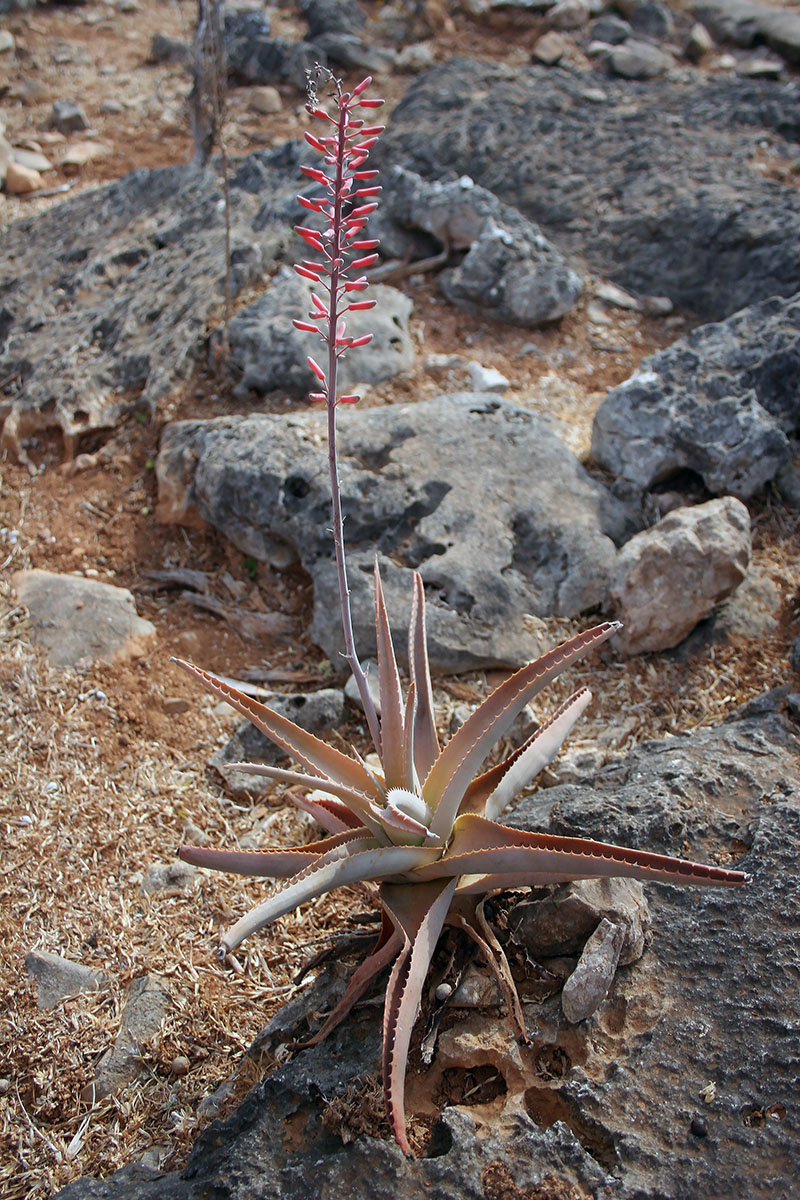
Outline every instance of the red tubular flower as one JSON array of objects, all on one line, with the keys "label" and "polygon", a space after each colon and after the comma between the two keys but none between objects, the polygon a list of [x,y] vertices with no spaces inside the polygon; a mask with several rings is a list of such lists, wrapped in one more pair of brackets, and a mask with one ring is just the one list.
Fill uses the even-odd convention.
[{"label": "red tubular flower", "polygon": [[338,403],[357,401],[357,395],[337,396],[336,382],[338,358],[344,353],[372,341],[372,333],[356,337],[346,334],[342,318],[346,313],[372,309],[374,300],[349,300],[353,293],[362,293],[368,285],[367,276],[353,274],[378,262],[377,239],[363,238],[363,230],[371,213],[375,211],[381,186],[373,183],[379,172],[364,165],[384,126],[368,125],[357,112],[360,108],[378,108],[383,102],[363,96],[371,82],[369,76],[350,92],[344,92],[339,81],[334,80],[337,108],[332,116],[314,101],[307,106],[311,116],[327,119],[333,130],[321,137],[306,131],[305,142],[322,156],[323,167],[302,166],[302,173],[321,188],[323,195],[298,197],[298,204],[325,219],[326,227],[321,230],[298,224],[296,234],[319,256],[319,260],[302,260],[294,265],[298,275],[324,287],[328,303],[312,292],[311,309],[306,319],[292,321],[295,329],[320,335],[328,348],[327,369],[309,357],[309,367],[325,388],[312,394],[315,399],[325,398],[332,411]]}]

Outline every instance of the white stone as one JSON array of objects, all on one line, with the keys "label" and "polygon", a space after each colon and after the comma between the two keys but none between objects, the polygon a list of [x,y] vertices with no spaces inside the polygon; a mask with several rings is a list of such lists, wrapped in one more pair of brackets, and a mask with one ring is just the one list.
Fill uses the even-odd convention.
[{"label": "white stone", "polygon": [[32,193],[44,187],[44,180],[39,172],[12,161],[7,165],[5,179],[5,189],[8,194],[21,195]]},{"label": "white stone", "polygon": [[469,366],[469,375],[472,388],[476,391],[502,393],[508,389],[509,381],[500,371],[493,367],[486,367],[476,362],[471,362]]},{"label": "white stone", "polygon": [[251,110],[263,115],[273,115],[282,111],[283,105],[280,94],[275,87],[267,85],[253,88],[250,98],[250,106]]},{"label": "white stone", "polygon": [[750,518],[745,504],[732,497],[724,497],[693,507],[674,510],[652,528],[634,536],[620,551],[610,582],[610,600],[615,615],[625,627],[614,643],[622,653],[631,654],[668,649],[680,643],[709,612],[741,583],[747,571],[751,549]]}]

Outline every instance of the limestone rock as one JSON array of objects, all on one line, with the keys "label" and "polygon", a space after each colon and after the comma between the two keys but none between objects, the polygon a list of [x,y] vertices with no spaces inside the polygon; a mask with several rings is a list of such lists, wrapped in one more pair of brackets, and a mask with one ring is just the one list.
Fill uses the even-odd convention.
[{"label": "limestone rock", "polygon": [[[230,323],[230,368],[238,380],[235,394],[244,398],[251,392],[262,394],[278,389],[302,397],[315,387],[315,381],[307,363],[308,354],[318,354],[313,336],[294,329],[292,319],[310,310],[312,287],[286,268],[265,294],[239,312]],[[411,300],[394,288],[378,285],[370,289],[370,298],[378,301],[375,309],[348,314],[347,332],[354,336],[373,332],[373,341],[358,351],[341,359],[339,370],[340,387],[345,391],[360,383],[375,384],[412,368],[415,356],[409,325],[413,305]]]},{"label": "limestone rock", "polygon": [[[208,320],[222,308],[225,270],[222,199],[215,173],[190,164],[154,170],[135,170],[121,180],[71,198],[40,214],[16,222],[5,231],[0,277],[3,339],[0,348],[0,375],[20,376],[21,385],[0,410],[4,445],[25,461],[24,439],[42,429],[61,429],[67,455],[77,449],[77,440],[114,425],[124,412],[151,410],[207,349]],[[302,151],[289,143],[275,151],[257,153],[232,165],[232,295],[262,280],[266,266],[286,251],[296,214],[297,168]],[[54,308],[54,296],[60,287],[64,296]],[[75,347],[75,354],[65,355],[64,346]]]},{"label": "limestone rock", "polygon": [[[349,549],[349,572],[357,642],[364,657],[373,652],[372,562],[377,548],[399,653],[404,655],[413,569],[420,570],[428,592],[429,646],[435,669],[460,670],[493,662],[522,663],[545,648],[535,616],[575,614],[600,602],[616,555],[615,546],[636,527],[624,507],[589,476],[541,418],[496,396],[464,393],[406,405],[348,411],[340,426],[340,470]],[[316,410],[291,416],[257,416],[176,423],[165,430],[157,465],[160,520],[176,522],[207,520],[247,554],[263,560],[271,554],[276,537],[290,542],[314,581],[314,616],[311,635],[333,661],[339,655],[341,638],[335,566],[330,537],[324,414]],[[480,503],[476,503],[475,481],[480,480]]]},{"label": "limestone rock", "polygon": [[645,359],[632,377],[608,393],[595,416],[591,453],[602,466],[646,489],[685,469],[697,473],[712,493],[729,493],[745,500],[763,488],[790,459],[786,435],[800,429],[800,402],[794,382],[800,369],[800,294],[785,301],[777,297],[746,309],[718,324],[701,326],[669,348]]},{"label": "limestone rock", "polygon": [[142,657],[156,638],[155,626],[137,615],[133,596],[128,590],[82,577],[56,574],[38,569],[16,572],[11,580],[21,603],[29,610],[32,638],[47,650],[49,660],[55,667],[71,667],[96,660],[116,662]]},{"label": "limestone rock", "polygon": [[51,125],[60,132],[66,134],[83,131],[89,128],[89,122],[80,104],[71,99],[54,100],[51,117]]},{"label": "limestone rock", "polygon": [[764,42],[779,53],[790,63],[797,64],[800,60],[800,13],[790,9],[779,8],[746,0],[695,0],[694,9],[695,15],[719,41],[732,41],[739,46],[748,47]]},{"label": "limestone rock", "polygon": [[152,864],[146,868],[140,888],[143,895],[150,895],[167,890],[176,892],[188,890],[194,887],[197,882],[197,869],[190,864],[177,860],[172,862]]},{"label": "limestone rock", "polygon": [[553,29],[537,39],[532,52],[534,59],[543,64],[549,66],[557,65],[569,50],[569,43],[562,35]]},{"label": "limestone rock", "polygon": [[[790,161],[800,134],[795,92],[766,82],[702,75],[661,79],[653,89],[609,77],[602,103],[587,103],[585,74],[553,71],[541,66],[507,67],[459,59],[440,64],[415,80],[392,114],[391,126],[376,148],[376,165],[399,163],[430,181],[466,175],[537,224],[567,258],[584,259],[594,273],[611,279],[636,295],[660,294],[707,320],[717,320],[767,297],[789,295],[800,290],[800,219],[796,187],[757,177],[751,166],[764,138]],[[598,203],[598,180],[606,198]]]},{"label": "limestone rock", "polygon": [[154,976],[146,975],[135,980],[131,986],[123,1009],[120,1028],[113,1044],[97,1063],[94,1081],[85,1088],[84,1100],[93,1102],[116,1092],[137,1078],[143,1068],[141,1053],[142,1044],[150,1041],[158,1035],[170,1004],[170,995],[166,982]]},{"label": "limestone rock", "polygon": [[54,1008],[63,1001],[84,992],[97,991],[107,985],[108,977],[103,973],[67,959],[57,954],[40,950],[32,950],[25,956],[25,969],[28,975],[35,979],[38,987],[37,1003],[38,1009],[49,1010]]},{"label": "limestone rock", "polygon": [[686,54],[690,61],[697,63],[713,50],[714,44],[712,36],[703,24],[696,22],[691,29],[686,44]]},{"label": "limestone rock", "polygon": [[557,0],[553,7],[549,8],[545,17],[545,24],[553,30],[566,31],[578,29],[587,24],[590,14],[590,6],[588,0]]},{"label": "limestone rock", "polygon": [[608,66],[613,74],[632,80],[648,80],[663,74],[674,64],[671,57],[650,43],[631,38],[620,45],[614,47],[607,59]]},{"label": "limestone rock", "polygon": [[716,604],[730,594],[744,579],[750,557],[751,542],[749,514],[745,505],[731,496],[688,508],[680,508],[667,515],[653,527],[636,535],[621,549],[610,583],[611,606],[624,627],[618,638],[619,649],[628,654],[667,649],[678,644]]},{"label": "limestone rock", "polygon": [[645,935],[650,925],[650,913],[642,885],[636,880],[610,878],[593,880],[579,880],[553,887],[544,895],[521,900],[510,911],[509,924],[515,942],[536,959],[579,953],[596,928],[606,918],[624,931],[618,952],[619,963],[626,965],[637,961],[643,953]]},{"label": "limestone rock", "polygon": [[265,85],[265,86],[253,88],[249,99],[251,110],[264,115],[271,115],[281,112],[283,107],[282,99],[278,90],[274,87]]},{"label": "limestone rock", "polygon": [[575,970],[565,983],[561,994],[562,1010],[567,1021],[574,1024],[586,1019],[595,1012],[605,998],[613,981],[624,937],[624,928],[604,918],[586,943]]},{"label": "limestone rock", "polygon": [[12,160],[7,164],[5,175],[5,191],[10,194],[21,195],[37,191],[44,186],[44,181],[39,171],[23,165]]},{"label": "limestone rock", "polygon": [[466,176],[452,183],[428,183],[412,172],[396,166],[386,172],[386,199],[384,215],[401,227],[421,230],[452,249],[468,249],[460,265],[442,271],[439,285],[448,300],[469,312],[487,313],[500,320],[529,328],[560,318],[573,307],[582,293],[582,280],[535,225]]}]

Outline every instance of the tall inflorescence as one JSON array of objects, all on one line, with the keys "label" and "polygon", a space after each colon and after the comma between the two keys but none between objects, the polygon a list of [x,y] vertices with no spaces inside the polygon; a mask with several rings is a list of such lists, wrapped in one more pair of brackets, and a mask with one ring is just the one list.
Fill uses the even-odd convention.
[{"label": "tall inflorescence", "polygon": [[307,319],[292,322],[297,329],[317,335],[328,349],[323,366],[309,354],[307,362],[318,383],[310,397],[327,405],[328,438],[334,541],[345,646],[345,655],[358,687],[373,742],[380,754],[380,725],[365,674],[356,651],[346,567],[336,434],[336,412],[339,404],[358,401],[358,395],[338,395],[337,379],[339,359],[349,350],[370,343],[372,334],[353,337],[347,334],[347,313],[374,308],[375,301],[362,298],[369,282],[362,272],[377,261],[377,240],[362,237],[370,214],[376,209],[380,186],[375,183],[378,172],[366,166],[369,154],[384,126],[368,126],[359,112],[380,107],[384,101],[365,96],[372,81],[368,76],[350,92],[343,91],[341,82],[333,78],[336,112],[332,116],[317,102],[315,88],[310,88],[307,110],[312,117],[326,123],[330,131],[317,136],[306,131],[305,141],[322,156],[323,167],[303,166],[301,171],[318,186],[314,194],[297,196],[302,208],[325,219],[325,229],[298,225],[296,232],[317,256],[294,265],[297,273],[315,284]]}]

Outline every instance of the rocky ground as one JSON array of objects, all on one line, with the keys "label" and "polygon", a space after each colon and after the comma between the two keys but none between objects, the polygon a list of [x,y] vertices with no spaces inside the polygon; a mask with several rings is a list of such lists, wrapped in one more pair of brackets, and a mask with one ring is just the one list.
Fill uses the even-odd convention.
[{"label": "rocky ground", "polygon": [[[466,561],[428,550],[468,507],[446,438],[437,448],[435,480],[448,489],[403,526],[410,504],[398,472],[352,540],[356,560],[367,562],[377,529],[404,527],[400,541],[380,541],[397,609],[402,609],[409,566],[421,565],[441,605],[436,695],[443,732],[481,697],[518,655],[554,643],[592,619],[585,613],[616,603],[641,640],[573,673],[569,689],[590,681],[597,699],[528,821],[557,831],[738,863],[757,877],[745,909],[693,905],[663,892],[654,906],[655,943],[638,965],[623,968],[614,999],[592,1020],[570,1030],[548,988],[530,998],[529,1019],[540,1031],[528,1061],[504,1058],[505,1028],[488,1010],[445,1017],[432,1073],[416,1075],[409,1089],[421,1115],[419,1146],[446,1102],[460,1105],[425,1159],[406,1165],[387,1141],[374,1085],[375,1031],[367,1008],[363,1046],[336,1044],[331,1061],[287,1063],[288,1018],[254,1055],[245,1053],[282,1004],[299,993],[302,964],[367,905],[353,891],[314,903],[246,947],[232,968],[214,959],[215,935],[261,893],[247,881],[182,871],[174,861],[181,840],[257,844],[307,840],[304,817],[273,792],[227,784],[210,763],[238,728],[230,710],[200,696],[169,660],[174,653],[269,693],[331,692],[336,737],[364,746],[357,710],[343,707],[334,625],[325,597],[324,517],[270,506],[268,471],[233,479],[208,418],[247,417],[245,445],[266,444],[277,491],[291,478],[315,515],[321,447],[308,416],[298,351],[279,340],[282,301],[272,308],[293,224],[294,162],[279,148],[306,128],[296,63],[288,51],[308,30],[293,3],[269,10],[273,77],[257,79],[251,63],[229,82],[225,138],[234,198],[235,278],[231,360],[221,356],[219,173],[197,176],[186,110],[189,81],[180,43],[190,38],[195,12],[153,0],[5,11],[0,21],[1,113],[8,161],[3,221],[1,412],[3,993],[9,997],[0,1049],[2,1195],[43,1198],[79,1178],[146,1163],[120,1190],[148,1185],[147,1195],[201,1195],[147,1171],[179,1170],[198,1134],[277,1064],[258,1120],[248,1107],[233,1117],[228,1155],[215,1165],[216,1125],[194,1153],[187,1179],[216,1188],[253,1159],[249,1137],[281,1184],[243,1174],[240,1195],[315,1193],[290,1142],[328,1162],[331,1181],[403,1174],[406,1195],[791,1195],[796,1084],[784,1046],[796,973],[788,947],[797,899],[787,877],[797,839],[792,701],[798,678],[797,311],[787,298],[799,291],[797,60],[789,5],[771,22],[757,6],[628,4],[590,18],[588,6],[562,0],[554,17],[541,8],[484,5],[365,6],[368,53],[399,55],[376,62],[391,121],[380,165],[417,173],[394,182],[382,229],[394,315],[383,352],[404,355],[389,371],[375,358],[363,402],[351,416],[353,478],[366,496],[382,433],[465,389],[493,396],[488,420],[520,422],[503,405],[525,410],[515,483],[526,503],[509,506],[504,484]],[[112,620],[122,651],[98,642],[97,592],[72,593],[63,583],[45,591],[54,608],[37,613],[30,568],[130,590],[133,599]],[[446,228],[428,188],[444,168],[495,223],[513,222],[524,255],[507,262],[490,239],[462,234],[473,210],[449,195]],[[564,512],[547,479],[522,478],[535,449],[556,440],[580,507]],[[691,763],[620,761],[638,745],[692,733]],[[677,566],[668,603],[641,613],[649,563],[664,554]],[[498,433],[467,452],[481,479],[496,478]],[[547,527],[566,563],[554,583],[532,531]],[[685,1070],[687,1049],[706,1035],[712,1048],[683,1088],[666,1084]],[[519,314],[555,278],[564,313]],[[404,473],[423,481],[430,462],[400,433]],[[654,413],[632,438],[629,380],[650,355],[637,383],[638,410]],[[689,534],[679,515],[715,508],[712,533]],[[732,407],[705,438],[719,378]],[[443,277],[402,264],[449,250]],[[725,719],[773,688],[746,726]],[[682,634],[683,591],[704,593]],[[725,1013],[733,969],[743,979],[741,1004]],[[173,169],[94,193],[136,169]],[[57,100],[75,100],[83,117],[53,119]],[[751,958],[736,956],[729,932],[745,929]],[[676,636],[657,645],[652,630],[675,620]],[[490,586],[475,566],[490,543]],[[688,978],[698,995],[694,1014],[681,999]],[[509,1159],[501,1145],[515,1131],[521,1153]],[[517,540],[509,564],[502,559],[510,527]],[[536,221],[557,248],[541,252]],[[621,785],[654,771],[630,796]]]}]

